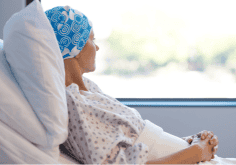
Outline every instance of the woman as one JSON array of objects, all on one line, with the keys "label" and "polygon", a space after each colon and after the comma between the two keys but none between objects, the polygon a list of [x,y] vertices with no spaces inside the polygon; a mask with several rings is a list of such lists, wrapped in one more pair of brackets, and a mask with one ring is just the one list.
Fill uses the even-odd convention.
[{"label": "woman", "polygon": [[[143,120],[137,110],[128,107],[122,104],[117,100],[103,93],[101,89],[93,82],[82,75],[96,70],[95,61],[96,52],[100,49],[94,42],[94,32],[91,23],[84,14],[67,6],[59,6],[45,12],[53,28],[61,50],[64,61],[66,75],[65,80],[69,118],[69,133],[68,138],[64,144],[67,149],[79,160],[86,164],[144,164],[142,163],[151,164],[177,164],[194,163],[211,160],[216,152],[218,145],[218,141],[217,136],[213,136],[213,132],[203,131],[197,135],[188,137],[181,139],[165,132],[159,127],[147,120]],[[160,136],[166,144],[166,148],[174,149],[169,142],[177,140],[173,145],[178,145],[177,141],[181,143],[176,150],[163,154],[156,141]],[[150,139],[145,140],[144,132],[149,129],[148,135]],[[147,144],[152,137],[156,136],[153,143]],[[155,156],[150,158],[151,152]]]}]

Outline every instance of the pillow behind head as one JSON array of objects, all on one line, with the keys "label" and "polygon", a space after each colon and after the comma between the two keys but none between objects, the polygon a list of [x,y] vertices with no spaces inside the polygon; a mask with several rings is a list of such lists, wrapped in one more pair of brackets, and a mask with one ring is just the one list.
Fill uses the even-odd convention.
[{"label": "pillow behind head", "polygon": [[20,87],[12,73],[8,63],[5,56],[5,52],[0,48],[0,85],[1,83],[0,90],[0,120],[6,124],[20,134],[25,138],[31,142],[38,145],[46,146],[47,144],[46,131],[34,112],[31,107],[24,95]]},{"label": "pillow behind head", "polygon": [[[34,0],[31,4],[19,12],[15,14],[9,19],[4,27],[3,34],[4,43],[3,50],[5,51],[7,60],[10,65],[12,72],[30,105],[31,105],[33,110],[44,127],[47,135],[47,146],[37,146],[43,151],[47,152],[57,159],[59,158],[59,145],[65,141],[68,135],[68,113],[66,100],[65,83],[65,73],[63,60],[57,40],[53,30],[47,18],[39,1],[38,0]],[[52,150],[55,151],[54,154],[50,154]]]}]

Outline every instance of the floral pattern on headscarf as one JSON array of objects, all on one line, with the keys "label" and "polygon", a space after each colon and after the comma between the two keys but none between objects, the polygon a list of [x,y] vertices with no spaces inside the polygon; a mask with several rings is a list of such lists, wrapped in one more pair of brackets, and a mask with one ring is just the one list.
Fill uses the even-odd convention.
[{"label": "floral pattern on headscarf", "polygon": [[73,9],[69,6],[58,6],[46,11],[45,13],[54,30],[63,58],[64,59],[73,58],[78,55],[85,45],[89,37],[92,28],[92,24],[84,14],[74,9]]}]

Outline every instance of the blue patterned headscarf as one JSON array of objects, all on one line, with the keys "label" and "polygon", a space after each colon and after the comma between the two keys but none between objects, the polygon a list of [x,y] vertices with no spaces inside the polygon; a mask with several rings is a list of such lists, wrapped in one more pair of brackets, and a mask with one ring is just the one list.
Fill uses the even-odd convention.
[{"label": "blue patterned headscarf", "polygon": [[63,58],[64,59],[73,58],[78,55],[85,45],[87,41],[89,38],[92,27],[92,24],[84,14],[67,6],[58,6],[46,11],[45,13],[51,24],[54,30]]}]

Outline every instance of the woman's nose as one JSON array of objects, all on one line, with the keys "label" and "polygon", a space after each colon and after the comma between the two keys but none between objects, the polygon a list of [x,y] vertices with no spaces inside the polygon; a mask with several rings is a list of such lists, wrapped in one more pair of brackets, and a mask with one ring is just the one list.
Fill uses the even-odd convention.
[{"label": "woman's nose", "polygon": [[99,48],[96,44],[96,52],[97,50],[98,52]]}]

